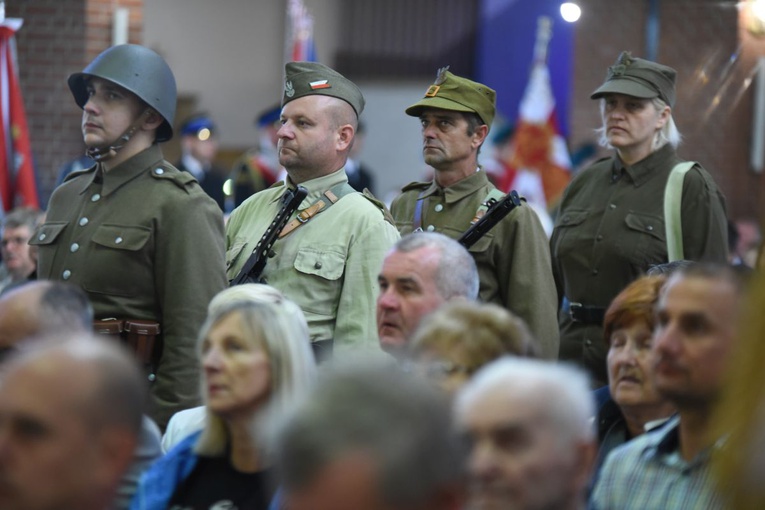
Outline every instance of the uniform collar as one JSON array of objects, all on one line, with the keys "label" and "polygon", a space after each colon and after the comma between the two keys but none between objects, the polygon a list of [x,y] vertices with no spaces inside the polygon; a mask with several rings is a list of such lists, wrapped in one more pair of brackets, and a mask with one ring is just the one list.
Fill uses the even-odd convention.
[{"label": "uniform collar", "polygon": [[[302,211],[310,206],[320,199],[326,191],[337,185],[348,181],[344,167],[330,174],[306,181],[300,184],[307,189],[308,193],[307,197],[302,202],[298,209]],[[288,189],[295,189],[296,185],[287,177],[286,181]],[[274,202],[281,199],[281,194],[274,197],[271,202]]]},{"label": "uniform collar", "polygon": [[620,177],[625,174],[635,186],[638,187],[667,168],[667,163],[675,154],[675,149],[668,143],[658,149],[642,160],[631,166],[627,167],[617,155],[614,159],[614,163],[612,171],[614,176]]},{"label": "uniform collar", "polygon": [[162,152],[158,144],[153,144],[148,148],[125,161],[107,172],[103,172],[101,164],[96,165],[91,177],[85,184],[79,194],[85,193],[89,186],[99,180],[102,182],[100,192],[101,196],[107,196],[115,191],[121,186],[134,179],[143,173],[162,163],[163,159]]},{"label": "uniform collar", "polygon": [[434,178],[430,185],[423,193],[422,197],[428,197],[432,195],[438,196],[443,195],[445,203],[450,204],[456,202],[486,186],[489,182],[486,172],[482,169],[479,170],[466,178],[462,179],[451,186],[445,188],[439,187]]}]

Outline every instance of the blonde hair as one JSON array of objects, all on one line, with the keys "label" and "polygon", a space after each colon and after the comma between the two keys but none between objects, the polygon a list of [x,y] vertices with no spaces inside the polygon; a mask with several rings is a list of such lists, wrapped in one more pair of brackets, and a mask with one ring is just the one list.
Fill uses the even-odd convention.
[{"label": "blonde hair", "polygon": [[[299,397],[312,385],[316,374],[315,360],[311,350],[307,324],[303,313],[295,303],[287,299],[277,290],[266,285],[256,284],[247,284],[226,289],[213,298],[208,308],[208,317],[199,334],[199,346],[220,321],[234,313],[239,314],[246,338],[265,350],[269,357],[271,369],[271,393],[268,405],[254,416],[251,432],[256,445],[262,442],[262,435],[272,419]],[[207,409],[205,426],[195,448],[197,454],[217,456],[224,455],[228,441],[228,433],[225,421]]]},{"label": "blonde hair", "polygon": [[[682,140],[682,136],[677,127],[670,110],[669,118],[662,128],[655,133],[654,139],[652,147],[652,153],[666,144],[670,144],[675,150],[679,146]],[[606,134],[606,126],[604,125],[594,131],[597,135],[599,145],[611,149],[613,148],[608,141]],[[654,107],[657,112],[661,112],[668,105],[661,99],[657,97],[651,100]],[[605,107],[605,97],[600,102],[601,117],[603,116]]]},{"label": "blonde hair", "polygon": [[445,304],[424,319],[414,335],[411,344],[412,353],[416,356],[436,346],[451,349],[462,349],[469,361],[469,367],[473,372],[493,360],[507,354],[519,356],[537,357],[538,350],[534,339],[523,320],[498,305],[457,300]]}]

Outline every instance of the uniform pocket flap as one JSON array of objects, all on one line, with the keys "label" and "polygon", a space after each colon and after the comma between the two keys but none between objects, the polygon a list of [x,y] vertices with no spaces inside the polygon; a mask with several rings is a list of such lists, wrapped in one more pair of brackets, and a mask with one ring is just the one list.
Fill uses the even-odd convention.
[{"label": "uniform pocket flap", "polygon": [[137,251],[144,247],[151,236],[151,229],[139,226],[101,225],[97,229],[92,238],[95,243],[99,245],[115,249],[119,249],[131,251]]},{"label": "uniform pocket flap", "polygon": [[232,265],[247,244],[247,239],[243,237],[236,237],[231,245],[226,252],[226,269],[228,270]]},{"label": "uniform pocket flap", "polygon": [[642,232],[661,240],[665,238],[664,226],[660,219],[654,216],[644,215],[633,213],[628,213],[625,218],[625,223],[628,228],[632,230]]},{"label": "uniform pocket flap", "polygon": [[344,272],[345,258],[344,254],[331,250],[311,248],[303,248],[297,254],[294,264],[295,269],[302,273],[315,275],[328,280],[338,280]]},{"label": "uniform pocket flap", "polygon": [[68,224],[68,222],[50,222],[42,225],[34,232],[28,244],[33,245],[39,245],[37,246],[52,244]]},{"label": "uniform pocket flap", "polygon": [[561,226],[573,226],[581,224],[585,220],[588,215],[588,211],[566,211],[560,218],[558,225]]}]

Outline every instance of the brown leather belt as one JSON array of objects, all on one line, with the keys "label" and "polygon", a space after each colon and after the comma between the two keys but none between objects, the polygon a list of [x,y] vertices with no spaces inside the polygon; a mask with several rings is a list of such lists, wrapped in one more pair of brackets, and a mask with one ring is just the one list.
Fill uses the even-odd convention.
[{"label": "brown leather belt", "polygon": [[152,365],[154,360],[155,341],[161,330],[160,324],[154,321],[108,318],[110,319],[94,320],[93,327],[95,333],[119,338],[121,342],[134,352],[138,360],[146,366]]}]

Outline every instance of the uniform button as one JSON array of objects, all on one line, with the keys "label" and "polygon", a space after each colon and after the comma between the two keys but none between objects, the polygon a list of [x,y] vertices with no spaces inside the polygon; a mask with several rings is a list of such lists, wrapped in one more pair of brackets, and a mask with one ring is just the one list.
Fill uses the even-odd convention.
[{"label": "uniform button", "polygon": [[69,279],[71,275],[71,271],[69,270],[64,270],[62,274],[62,278],[65,280],[67,280]]},{"label": "uniform button", "polygon": [[158,168],[155,170],[155,174],[158,175],[162,175],[164,174],[164,170],[162,168]]},{"label": "uniform button", "polygon": [[585,339],[585,345],[589,347],[592,346],[592,341],[589,339]]},{"label": "uniform button", "polygon": [[46,238],[46,234],[45,233],[41,233],[38,237],[39,242],[40,241],[42,241]]},{"label": "uniform button", "polygon": [[602,241],[603,237],[602,235],[598,235],[596,238],[597,241]]},{"label": "uniform button", "polygon": [[73,253],[77,252],[79,248],[79,244],[77,243],[73,243],[70,247],[70,251]]},{"label": "uniform button", "polygon": [[612,209],[615,209],[617,207],[616,204],[612,203],[610,205],[609,203],[609,207]]},{"label": "uniform button", "polygon": [[115,240],[115,244],[121,244],[123,242],[123,238],[118,236]]},{"label": "uniform button", "polygon": [[322,267],[322,263],[319,261],[317,261],[314,266],[315,269],[321,269]]},{"label": "uniform button", "polygon": [[646,227],[648,231],[652,231],[653,230],[653,226],[651,225],[649,225]]},{"label": "uniform button", "polygon": [[148,375],[147,378],[149,381],[150,382],[154,382],[156,379],[156,375],[153,373],[152,373]]},{"label": "uniform button", "polygon": [[599,269],[596,268],[592,269],[592,273],[593,275],[597,275],[598,274],[598,270]]},{"label": "uniform button", "polygon": [[84,226],[88,224],[89,221],[87,217],[84,217],[79,220],[79,224],[80,226]]},{"label": "uniform button", "polygon": [[435,209],[436,212],[441,212],[443,209],[443,205],[441,204],[437,204],[434,209]]},{"label": "uniform button", "polygon": [[426,230],[429,232],[433,232],[435,229],[436,228],[432,225],[428,225],[430,226],[427,226]]},{"label": "uniform button", "polygon": [[92,194],[91,201],[93,202],[97,202],[101,198],[100,194],[96,193],[93,196]]}]

